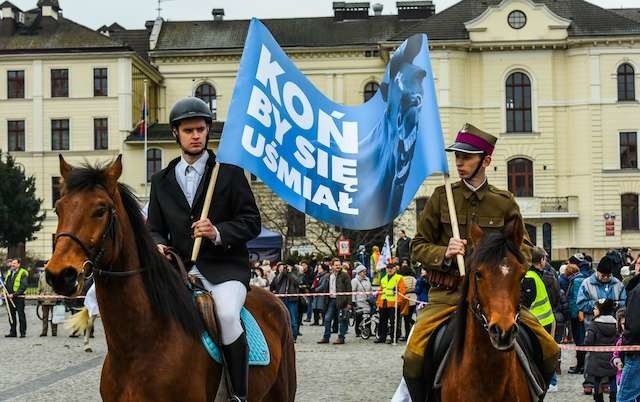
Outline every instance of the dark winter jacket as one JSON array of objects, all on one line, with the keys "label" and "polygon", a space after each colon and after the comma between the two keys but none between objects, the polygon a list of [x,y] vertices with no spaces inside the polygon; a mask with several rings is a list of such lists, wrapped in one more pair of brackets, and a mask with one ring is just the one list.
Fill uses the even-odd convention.
[{"label": "dark winter jacket", "polygon": [[577,300],[580,288],[583,281],[590,276],[593,272],[588,262],[584,261],[579,264],[580,271],[570,277],[569,282],[569,286],[567,296],[569,306],[570,316],[572,318],[577,318],[579,309],[577,305]]},{"label": "dark winter jacket", "polygon": [[[616,320],[612,315],[606,316],[598,316],[587,326],[584,345],[594,345],[611,346],[615,345],[617,339]],[[586,365],[586,374],[596,377],[616,376],[616,368],[612,367],[609,361],[611,356],[611,352],[589,352]]]},{"label": "dark winter jacket", "polygon": [[[285,268],[282,272],[278,273],[270,286],[272,291],[277,294],[283,295],[286,294],[294,294],[299,293],[300,289],[299,288],[301,280],[299,275],[294,272],[290,272]],[[294,301],[298,299],[297,295],[296,297],[283,297],[281,301]]]},{"label": "dark winter jacket", "polygon": [[623,343],[626,345],[635,345],[640,344],[640,284],[637,284],[628,294],[626,305],[625,324],[625,330],[623,336]]},{"label": "dark winter jacket", "polygon": [[[327,272],[323,272],[315,277],[318,279],[318,283],[316,287],[311,290],[315,293],[324,293],[328,292],[329,288],[329,275]],[[328,303],[328,296],[313,296],[312,307],[315,310],[320,310],[324,311]]]},{"label": "dark winter jacket", "polygon": [[427,302],[428,300],[428,294],[430,286],[426,279],[421,276],[417,279],[416,286],[417,301]]}]

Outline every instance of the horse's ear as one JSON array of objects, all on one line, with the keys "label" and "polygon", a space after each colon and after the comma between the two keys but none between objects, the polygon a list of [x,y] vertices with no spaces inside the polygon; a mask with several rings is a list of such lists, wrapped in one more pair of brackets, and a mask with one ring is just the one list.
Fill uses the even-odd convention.
[{"label": "horse's ear", "polygon": [[521,216],[518,214],[514,219],[505,226],[504,230],[504,234],[507,239],[511,239],[518,248],[520,248],[524,240],[524,224]]},{"label": "horse's ear", "polygon": [[65,161],[62,155],[63,154],[59,154],[59,164],[61,176],[65,179],[66,179],[68,175],[73,169],[73,167]]},{"label": "horse's ear", "polygon": [[470,229],[470,234],[471,240],[473,247],[473,249],[477,249],[477,246],[481,238],[483,237],[484,233],[481,228],[480,226],[475,223],[473,223]]},{"label": "horse's ear", "polygon": [[107,180],[107,186],[108,191],[112,193],[115,191],[119,177],[120,178],[122,171],[122,154],[120,154],[113,163],[111,163],[105,172]]}]

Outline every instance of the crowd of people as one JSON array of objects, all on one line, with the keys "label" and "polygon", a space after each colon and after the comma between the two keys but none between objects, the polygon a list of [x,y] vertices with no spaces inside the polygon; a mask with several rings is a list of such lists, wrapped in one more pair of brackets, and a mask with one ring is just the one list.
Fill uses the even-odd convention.
[{"label": "crowd of people", "polygon": [[[416,311],[426,303],[429,285],[425,278],[425,271],[411,264],[409,257],[411,239],[402,231],[397,243],[395,256],[384,262],[378,261],[381,257],[378,247],[373,247],[368,266],[360,262],[344,261],[336,257],[328,257],[321,260],[280,261],[273,264],[267,260],[254,263],[250,283],[278,294],[290,313],[294,341],[300,334],[300,326],[306,322],[313,326],[324,326],[324,335],[317,343],[330,343],[331,333],[338,333],[332,344],[344,344],[348,330],[349,316],[353,317],[353,334],[357,337],[361,335],[363,317],[377,312],[379,316],[379,325],[374,343],[394,343],[406,340],[414,322]],[[396,304],[398,312],[398,322],[396,323]]]},{"label": "crowd of people", "polygon": [[[373,343],[392,343],[406,341],[417,315],[428,301],[429,283],[426,270],[418,264],[412,265],[406,253],[410,240],[403,232],[399,243],[407,242],[407,247],[397,247],[395,256],[385,264],[373,258],[369,267],[359,262],[343,261],[336,257],[319,260],[281,261],[275,263],[265,260],[253,266],[250,284],[267,289],[280,297],[290,314],[294,341],[300,334],[300,325],[324,326],[324,333],[318,344],[345,344],[350,314],[354,323],[353,336],[361,336],[363,317],[378,312],[379,324]],[[532,251],[531,266],[522,283],[522,305],[527,307],[559,344],[574,344],[578,346],[640,345],[640,254],[634,259],[613,249],[596,262],[584,253],[575,253],[557,270],[551,266],[546,250],[535,246]],[[575,354],[576,364],[569,368],[568,374],[583,375],[583,392],[603,402],[607,393],[610,401],[640,402],[640,351],[599,352],[578,350]],[[3,281],[10,300],[11,326],[7,337],[26,337],[26,319],[24,315],[24,296],[27,286],[27,274],[19,259],[9,259]],[[43,323],[41,336],[47,336],[49,316],[55,302],[44,300],[42,304]],[[54,295],[42,276],[38,286],[38,295]],[[550,381],[549,392],[558,391],[557,375]],[[58,327],[54,323],[50,335],[56,336]],[[330,342],[331,334],[338,334],[334,341]],[[560,374],[560,358],[556,370]]]},{"label": "crowd of people", "polygon": [[[640,255],[633,260],[630,253],[622,253],[618,250],[610,250],[596,264],[591,257],[582,253],[573,254],[557,271],[548,263],[546,252],[540,248],[534,248],[532,255],[532,266],[523,283],[523,305],[527,306],[559,343],[586,347],[595,346],[638,345],[640,337]],[[627,402],[636,402],[640,400],[639,361],[640,352],[600,351],[577,350],[575,354],[576,364],[569,368],[568,374],[583,375],[583,394],[593,395],[594,400],[604,402],[607,392],[610,401]],[[549,392],[557,391],[557,375],[550,382]],[[560,366],[558,361],[558,374]]]}]

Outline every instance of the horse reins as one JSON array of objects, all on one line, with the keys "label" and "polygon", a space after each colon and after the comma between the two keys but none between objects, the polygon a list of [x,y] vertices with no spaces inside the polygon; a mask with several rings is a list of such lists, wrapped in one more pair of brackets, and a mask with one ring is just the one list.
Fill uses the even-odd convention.
[{"label": "horse reins", "polygon": [[[92,247],[89,247],[73,233],[69,232],[63,232],[55,234],[54,243],[54,249],[60,237],[67,237],[74,241],[83,251],[87,257],[82,266],[82,272],[88,280],[94,272],[99,276],[126,277],[142,273],[147,270],[143,268],[127,271],[113,271],[113,267],[109,265],[109,269],[100,269],[100,262],[105,253],[105,243],[110,238],[114,244],[115,242],[116,212],[114,207],[109,210],[109,221],[100,239],[99,244]],[[90,273],[87,276],[85,271]]]}]

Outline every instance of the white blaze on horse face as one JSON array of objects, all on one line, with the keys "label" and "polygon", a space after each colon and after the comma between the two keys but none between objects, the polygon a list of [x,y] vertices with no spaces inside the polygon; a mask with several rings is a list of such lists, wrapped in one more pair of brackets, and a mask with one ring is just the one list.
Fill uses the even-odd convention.
[{"label": "white blaze on horse face", "polygon": [[501,264],[500,266],[500,270],[504,276],[508,276],[511,271],[511,267],[505,264]]}]

